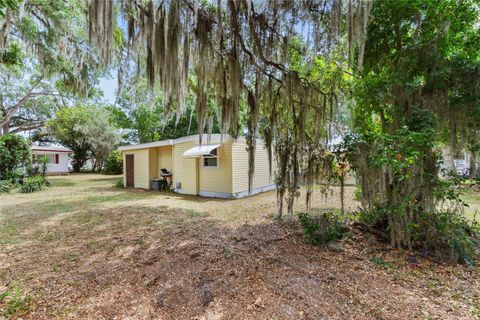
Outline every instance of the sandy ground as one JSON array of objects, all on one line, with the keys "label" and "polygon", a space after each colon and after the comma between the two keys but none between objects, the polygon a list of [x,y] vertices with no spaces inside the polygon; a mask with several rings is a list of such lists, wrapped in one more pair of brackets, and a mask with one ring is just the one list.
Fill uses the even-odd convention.
[{"label": "sandy ground", "polygon": [[[417,257],[418,263],[410,264],[410,253],[394,251],[367,235],[354,231],[342,242],[343,250],[339,252],[312,246],[305,242],[298,224],[292,220],[281,222],[273,219],[276,212],[276,195],[272,192],[238,200],[220,200],[114,188],[115,177],[87,174],[51,178],[53,187],[35,194],[0,195],[0,318],[47,319],[480,319],[480,269],[473,267],[439,265]],[[339,210],[339,191],[334,188],[327,198],[315,195],[313,208]],[[355,211],[357,204],[352,199],[352,187],[346,189],[346,206],[349,211]],[[294,209],[305,210],[301,198]]]}]

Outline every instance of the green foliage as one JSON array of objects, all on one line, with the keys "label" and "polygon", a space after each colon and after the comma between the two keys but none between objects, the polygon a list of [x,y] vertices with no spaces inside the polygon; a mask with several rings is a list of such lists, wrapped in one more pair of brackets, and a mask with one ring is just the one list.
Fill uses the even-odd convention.
[{"label": "green foliage", "polygon": [[31,162],[31,144],[29,140],[21,136],[12,134],[0,136],[0,180],[12,179],[12,175],[16,175],[17,169],[25,167]]},{"label": "green foliage", "polygon": [[10,193],[14,191],[17,186],[18,185],[10,180],[0,180],[0,194],[3,193]]},{"label": "green foliage", "polygon": [[7,65],[13,66],[16,65],[20,65],[22,62],[22,55],[21,48],[19,44],[15,42],[12,42],[9,46],[3,53],[2,62]]},{"label": "green foliage", "polygon": [[6,11],[7,9],[14,10],[18,8],[18,2],[15,0],[0,0],[0,18],[1,18],[5,17]]},{"label": "green foliage", "polygon": [[307,213],[299,213],[299,220],[303,228],[305,236],[310,243],[316,245],[322,245],[327,243],[331,241],[342,239],[345,235],[345,229],[338,215],[332,212],[326,212],[318,216],[311,216]]},{"label": "green foliage", "polygon": [[49,186],[49,184],[45,177],[40,175],[33,175],[35,176],[30,176],[24,179],[24,180],[20,188],[20,192],[25,193],[31,193],[43,190],[44,188]]},{"label": "green foliage", "polygon": [[117,150],[115,150],[110,153],[106,159],[105,164],[105,173],[110,174],[121,174],[123,171],[123,157],[121,152]]},{"label": "green foliage", "polygon": [[19,286],[14,286],[11,290],[7,290],[1,293],[0,294],[0,301],[1,315],[7,319],[20,316],[27,311],[30,307],[31,297],[23,294]]},{"label": "green foliage", "polygon": [[86,127],[90,119],[87,107],[83,106],[79,106],[71,108],[67,107],[59,109],[56,113],[55,118],[51,120],[47,123],[47,127],[54,137],[64,145],[69,147],[74,152],[72,165],[75,172],[79,172],[89,157],[90,146],[87,137],[83,131],[82,128]]},{"label": "green foliage", "polygon": [[388,269],[397,269],[397,268],[394,264],[387,262],[382,258],[377,256],[374,256],[369,260],[373,263],[381,267]]},{"label": "green foliage", "polygon": [[362,199],[362,193],[361,186],[357,185],[355,187],[353,196],[354,200],[359,201]]},{"label": "green foliage", "polygon": [[115,184],[113,185],[117,188],[123,188],[125,187],[123,182],[123,178],[121,179],[116,180]]},{"label": "green foliage", "polygon": [[[448,141],[454,150],[459,141],[473,141],[478,121],[480,92],[476,89],[480,66],[480,34],[478,30],[478,7],[475,1],[460,1],[450,0],[438,1],[400,0],[396,1],[374,1],[369,22],[363,69],[355,71],[357,76],[353,81],[355,135],[347,140],[345,148],[361,185],[364,210],[361,219],[389,235],[392,246],[399,247],[420,248],[432,251],[451,260],[467,261],[469,240],[463,236],[465,227],[456,219],[462,215],[456,213],[463,205],[452,183],[439,177],[440,157],[436,146]],[[442,254],[442,245],[447,251],[454,250],[447,255]],[[449,214],[447,219],[441,210],[446,208]],[[442,227],[446,219],[449,220],[449,228]],[[455,246],[445,240],[449,237],[454,241]]]},{"label": "green foliage", "polygon": [[99,168],[103,167],[103,163],[109,152],[119,143],[119,135],[116,128],[111,122],[111,114],[105,109],[101,107],[80,105],[75,107],[63,107],[56,112],[55,118],[51,120],[47,123],[47,127],[53,136],[64,145],[69,147],[74,152],[72,165],[75,172],[79,172],[88,159],[94,159]]},{"label": "green foliage", "polygon": [[468,265],[473,265],[479,249],[480,230],[477,224],[466,219],[462,211],[450,209],[448,210],[440,210],[434,213],[424,213],[423,223],[425,224],[423,232],[418,237],[427,237],[429,246],[424,248],[433,250],[432,254],[444,261],[457,262],[462,262]]}]

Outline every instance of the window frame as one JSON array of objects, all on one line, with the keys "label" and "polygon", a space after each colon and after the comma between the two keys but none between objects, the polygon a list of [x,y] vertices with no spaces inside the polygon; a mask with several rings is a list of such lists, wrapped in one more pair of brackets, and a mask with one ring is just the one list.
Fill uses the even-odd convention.
[{"label": "window frame", "polygon": [[[202,155],[201,159],[202,161],[202,169],[219,169],[220,167],[220,160],[219,149],[222,147],[219,147],[211,151],[213,152],[214,150],[216,153],[216,155],[212,155],[206,156]],[[216,159],[217,161],[216,166],[206,166],[205,163],[205,159]]]},{"label": "window frame", "polygon": [[42,157],[47,157],[49,160],[45,163],[48,165],[56,164],[55,161],[56,159],[55,154],[33,154],[32,157],[32,162],[36,164],[39,164],[39,158]]}]

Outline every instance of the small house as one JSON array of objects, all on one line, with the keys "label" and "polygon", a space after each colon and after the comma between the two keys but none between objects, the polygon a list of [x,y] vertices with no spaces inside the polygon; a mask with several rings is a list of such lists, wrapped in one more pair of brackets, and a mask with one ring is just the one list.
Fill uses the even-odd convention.
[{"label": "small house", "polygon": [[237,198],[274,189],[275,185],[269,169],[268,153],[262,140],[257,139],[254,173],[250,194],[248,188],[248,155],[246,141],[241,137],[235,139],[228,135],[212,134],[210,136],[204,135],[204,141],[200,146],[198,134],[180,138],[128,146],[118,148],[123,154],[124,173],[123,178],[125,187],[150,189],[153,181],[163,180],[168,188],[178,193],[209,197],[228,198]]},{"label": "small house", "polygon": [[32,159],[34,164],[38,162],[39,157],[47,157],[47,174],[51,175],[62,174],[68,174],[69,170],[69,154],[73,153],[73,151],[67,148],[61,147],[52,147],[36,146],[32,146]]}]

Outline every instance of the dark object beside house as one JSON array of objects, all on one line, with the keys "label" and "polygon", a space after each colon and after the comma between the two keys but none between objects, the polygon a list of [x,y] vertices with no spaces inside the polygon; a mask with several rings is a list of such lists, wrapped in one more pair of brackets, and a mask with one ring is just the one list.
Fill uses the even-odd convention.
[{"label": "dark object beside house", "polygon": [[164,186],[164,190],[168,190],[171,189],[172,183],[172,173],[165,168],[162,168],[161,171],[161,176],[163,179]]},{"label": "dark object beside house", "polygon": [[161,191],[164,183],[163,179],[152,179],[150,185],[150,189],[154,191]]}]

